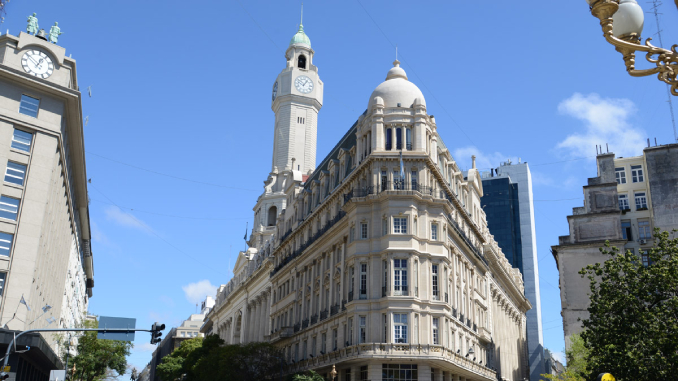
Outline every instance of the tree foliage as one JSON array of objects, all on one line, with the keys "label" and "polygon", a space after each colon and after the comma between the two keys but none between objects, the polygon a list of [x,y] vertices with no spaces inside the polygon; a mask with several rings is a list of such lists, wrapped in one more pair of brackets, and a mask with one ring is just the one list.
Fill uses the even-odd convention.
[{"label": "tree foliage", "polygon": [[293,381],[325,381],[325,379],[317,373],[311,370],[306,374],[295,374],[293,377]]},{"label": "tree foliage", "polygon": [[629,251],[621,252],[607,243],[601,252],[610,256],[605,262],[586,266],[579,273],[590,280],[590,297],[589,318],[583,321],[584,330],[581,335],[585,345],[590,351],[587,378],[594,379],[597,374],[608,371],[618,379],[629,380],[662,380],[675,379],[678,374],[678,239],[670,237],[668,232],[661,232],[655,229],[655,245],[648,253],[650,265],[645,266],[637,255]]},{"label": "tree foliage", "polygon": [[[126,372],[127,362],[126,358],[130,353],[132,346],[131,342],[107,340],[101,340],[97,338],[97,332],[91,332],[87,332],[79,338],[77,346],[77,355],[70,360],[70,364],[74,364],[76,368],[76,372],[72,380],[85,381],[99,381],[106,378],[109,370],[114,370],[118,375],[122,375]],[[85,328],[97,328],[98,322],[96,321],[86,320],[84,324]]]},{"label": "tree foliage", "polygon": [[170,354],[164,357],[161,364],[156,367],[156,373],[162,380],[171,381],[181,378],[181,375],[185,373],[184,364],[186,358],[203,345],[203,338],[197,337],[182,342],[179,347]]},{"label": "tree foliage", "polygon": [[278,349],[267,343],[251,343],[247,344],[223,345],[224,341],[214,334],[202,339],[198,338],[185,341],[171,354],[163,358],[162,364],[157,367],[156,371],[163,381],[173,381],[179,378],[189,381],[235,380],[244,381],[272,381],[280,375],[281,355]]},{"label": "tree foliage", "polygon": [[580,335],[575,334],[570,337],[570,345],[566,352],[567,365],[564,372],[558,375],[545,374],[541,375],[548,380],[557,381],[585,381],[589,373],[589,351]]}]

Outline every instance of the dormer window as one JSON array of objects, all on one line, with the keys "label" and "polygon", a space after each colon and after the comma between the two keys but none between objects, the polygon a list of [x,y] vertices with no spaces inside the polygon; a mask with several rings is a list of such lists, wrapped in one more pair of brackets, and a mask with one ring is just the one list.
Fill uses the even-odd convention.
[{"label": "dormer window", "polygon": [[298,58],[298,68],[305,69],[306,69],[306,59],[305,55],[300,55]]}]

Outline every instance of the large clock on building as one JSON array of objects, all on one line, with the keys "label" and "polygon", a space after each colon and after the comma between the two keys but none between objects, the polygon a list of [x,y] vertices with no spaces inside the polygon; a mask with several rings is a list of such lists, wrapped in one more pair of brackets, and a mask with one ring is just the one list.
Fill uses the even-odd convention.
[{"label": "large clock on building", "polygon": [[273,88],[272,95],[272,100],[276,100],[275,99],[277,95],[278,87],[278,82],[276,81]]},{"label": "large clock on building", "polygon": [[296,78],[294,82],[295,86],[296,89],[300,92],[304,94],[306,94],[310,93],[313,89],[313,81],[308,77],[304,75],[301,75]]},{"label": "large clock on building", "polygon": [[22,56],[22,67],[27,73],[43,79],[49,77],[53,73],[54,67],[53,63],[50,57],[41,51],[35,50],[29,50]]}]

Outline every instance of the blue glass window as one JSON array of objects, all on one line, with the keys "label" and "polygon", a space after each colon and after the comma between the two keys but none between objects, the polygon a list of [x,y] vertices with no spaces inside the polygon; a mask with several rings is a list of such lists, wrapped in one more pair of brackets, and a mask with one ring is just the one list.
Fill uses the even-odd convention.
[{"label": "blue glass window", "polygon": [[17,216],[19,204],[19,199],[9,197],[2,195],[4,196],[0,196],[0,217],[12,220],[17,220]]},{"label": "blue glass window", "polygon": [[22,95],[21,99],[19,113],[33,117],[37,117],[38,113],[40,100],[26,95]]},{"label": "blue glass window", "polygon": [[8,161],[4,181],[20,185],[24,184],[26,169],[26,165],[24,165]]},{"label": "blue glass window", "polygon": [[14,130],[11,146],[13,148],[28,152],[30,151],[32,139],[33,134],[19,130],[15,129]]},{"label": "blue glass window", "polygon": [[3,256],[9,256],[13,240],[13,234],[4,233],[0,233],[0,255]]}]

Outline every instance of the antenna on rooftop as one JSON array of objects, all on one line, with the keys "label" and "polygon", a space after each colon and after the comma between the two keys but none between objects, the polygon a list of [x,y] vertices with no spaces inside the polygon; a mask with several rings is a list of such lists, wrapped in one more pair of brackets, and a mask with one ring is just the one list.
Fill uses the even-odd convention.
[{"label": "antenna on rooftop", "polygon": [[[663,49],[663,44],[661,32],[659,16],[660,14],[658,11],[659,7],[663,4],[660,0],[653,0],[648,4],[652,4],[652,11],[646,13],[653,13],[655,17],[657,28],[657,34],[659,41],[659,46]],[[678,135],[676,131],[676,126],[671,94],[669,89],[669,85],[667,83],[666,87],[668,100],[667,100],[670,110],[671,119],[673,128],[674,137],[674,141],[678,141]]]}]

